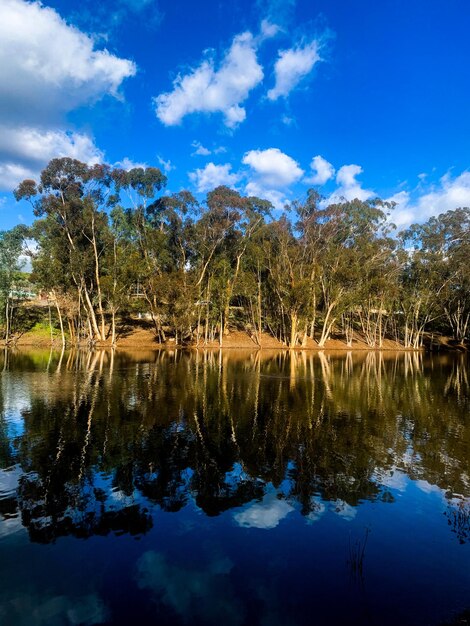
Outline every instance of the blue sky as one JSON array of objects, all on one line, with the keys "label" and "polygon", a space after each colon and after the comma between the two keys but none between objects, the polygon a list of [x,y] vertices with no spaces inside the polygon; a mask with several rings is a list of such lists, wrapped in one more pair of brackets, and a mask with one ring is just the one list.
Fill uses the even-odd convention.
[{"label": "blue sky", "polygon": [[379,197],[396,200],[395,220],[401,227],[458,206],[470,206],[469,140],[470,134],[470,89],[467,32],[470,21],[470,4],[465,0],[319,0],[199,1],[135,0],[91,1],[50,0],[42,4],[15,0],[0,1],[0,229],[33,220],[28,205],[15,203],[10,190],[24,177],[34,177],[52,156],[73,156],[89,162],[100,160],[130,168],[133,163],[159,166],[167,171],[169,191],[188,188],[201,198],[216,184],[229,184],[244,193],[268,197],[281,212],[284,202],[301,197],[314,185],[328,198]]}]

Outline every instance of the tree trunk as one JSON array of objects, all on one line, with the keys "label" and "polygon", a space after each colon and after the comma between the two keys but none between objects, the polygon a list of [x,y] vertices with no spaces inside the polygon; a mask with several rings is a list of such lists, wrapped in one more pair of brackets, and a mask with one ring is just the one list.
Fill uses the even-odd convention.
[{"label": "tree trunk", "polygon": [[101,334],[91,300],[86,287],[84,287],[85,298],[87,306],[88,320],[94,332],[94,336],[100,341],[104,341],[104,333],[102,336]]},{"label": "tree trunk", "polygon": [[329,337],[332,327],[335,321],[335,317],[329,322],[331,314],[337,302],[332,302],[328,307],[325,317],[322,330],[321,336],[318,345],[322,348]]},{"label": "tree trunk", "polygon": [[9,295],[7,295],[6,302],[5,312],[6,318],[6,323],[5,340],[5,344],[8,344],[9,340],[10,330],[10,322],[9,301]]},{"label": "tree trunk", "polygon": [[297,342],[297,335],[298,317],[297,313],[292,313],[291,316],[291,320],[290,341],[289,346],[290,348],[294,348]]},{"label": "tree trunk", "polygon": [[63,319],[61,312],[60,307],[56,299],[56,306],[58,315],[61,334],[62,347],[65,348],[66,342],[65,334],[64,330]]},{"label": "tree trunk", "polygon": [[92,231],[93,235],[92,240],[92,244],[94,253],[95,263],[95,274],[97,291],[98,301],[98,309],[100,317],[101,326],[101,330],[99,333],[101,341],[104,341],[106,336],[105,329],[105,320],[103,307],[102,302],[101,284],[100,279],[99,262],[99,258],[96,240],[94,218],[93,216],[92,225]]},{"label": "tree trunk", "polygon": [[114,307],[112,309],[111,331],[111,343],[113,347],[115,346],[116,342],[116,311]]}]

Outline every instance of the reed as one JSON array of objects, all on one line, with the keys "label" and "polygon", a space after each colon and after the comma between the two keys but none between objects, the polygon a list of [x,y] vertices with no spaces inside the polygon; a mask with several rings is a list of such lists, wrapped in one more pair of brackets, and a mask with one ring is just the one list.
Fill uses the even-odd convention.
[{"label": "reed", "polygon": [[370,533],[370,528],[366,526],[364,537],[356,539],[353,543],[351,540],[351,534],[349,535],[348,558],[347,562],[353,575],[358,575],[362,577],[363,573],[365,553],[369,535]]}]

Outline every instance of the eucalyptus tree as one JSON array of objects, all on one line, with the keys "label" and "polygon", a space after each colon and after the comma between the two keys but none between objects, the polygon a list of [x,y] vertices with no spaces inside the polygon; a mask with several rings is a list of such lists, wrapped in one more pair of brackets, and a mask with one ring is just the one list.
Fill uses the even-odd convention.
[{"label": "eucalyptus tree", "polygon": [[[59,261],[65,262],[77,294],[78,310],[85,310],[91,340],[105,341],[106,337],[106,324],[101,281],[104,270],[102,263],[106,246],[109,240],[108,221],[106,209],[109,205],[112,184],[111,169],[105,165],[96,165],[90,166],[72,158],[61,158],[52,160],[41,173],[39,186],[32,180],[24,180],[15,191],[16,200],[25,199],[32,201],[35,215],[44,218],[48,241],[55,238],[63,239],[64,247]],[[51,247],[56,250],[62,246]]]},{"label": "eucalyptus tree", "polygon": [[415,224],[401,234],[402,245],[409,251],[404,280],[403,291],[405,295],[405,345],[416,347],[421,343],[424,329],[432,320],[446,318],[451,332],[456,340],[463,342],[467,336],[470,318],[470,270],[467,262],[470,257],[470,208],[459,208],[431,218],[423,224]]},{"label": "eucalyptus tree", "polygon": [[[239,209],[234,216],[233,227],[228,230],[218,257],[219,266],[222,270],[221,274],[223,278],[222,293],[222,316],[221,329],[224,334],[228,334],[228,329],[231,305],[234,298],[238,301],[243,292],[241,281],[244,273],[247,269],[247,251],[248,247],[261,231],[266,219],[270,214],[272,207],[271,202],[255,197],[242,197],[236,192],[232,191],[231,195],[239,205]],[[219,201],[226,197],[226,192],[222,190],[222,199],[219,195]],[[213,204],[214,198],[210,198]]]},{"label": "eucalyptus tree", "polygon": [[75,287],[68,262],[68,244],[62,233],[60,226],[54,220],[40,219],[35,221],[31,231],[31,236],[38,245],[32,255],[32,280],[42,291],[46,291],[56,308],[61,332],[62,344],[65,345],[66,341],[64,325],[64,316],[68,325],[69,337],[72,343],[77,343],[80,332],[79,313],[76,297],[74,293]]},{"label": "eucalyptus tree", "polygon": [[11,325],[14,309],[13,305],[14,299],[13,289],[20,278],[20,274],[22,266],[21,257],[23,250],[24,239],[27,235],[27,228],[24,226],[18,226],[8,231],[0,231],[0,280],[1,316],[4,322],[4,335],[5,343],[9,342],[11,330]]},{"label": "eucalyptus tree", "polygon": [[166,269],[167,245],[168,234],[165,227],[163,216],[165,212],[163,203],[158,194],[166,185],[167,179],[157,167],[142,168],[138,167],[127,171],[120,169],[113,171],[113,178],[117,191],[115,212],[116,220],[119,212],[119,219],[122,225],[126,222],[126,239],[128,244],[134,246],[138,254],[136,266],[138,273],[138,285],[149,308],[155,328],[156,336],[162,341],[166,340],[162,317],[162,286]]},{"label": "eucalyptus tree", "polygon": [[[357,199],[331,204],[327,207],[327,218],[322,224],[322,240],[323,244],[319,272],[323,325],[318,343],[322,347],[330,336],[334,326],[342,316],[349,314],[350,320],[356,311],[366,311],[370,321],[372,312],[378,316],[379,326],[384,307],[384,285],[379,286],[377,279],[382,261],[389,257],[393,245],[385,230],[388,216],[386,211],[393,206],[378,199],[363,201]],[[369,289],[371,280],[376,280],[375,293],[371,292],[368,302],[364,302],[363,289]],[[351,327],[347,332],[347,340],[351,341]]]},{"label": "eucalyptus tree", "polygon": [[118,313],[128,312],[132,307],[131,302],[132,296],[136,294],[136,288],[139,284],[141,259],[138,249],[132,238],[132,228],[129,223],[128,217],[120,206],[115,206],[110,213],[110,244],[106,252],[106,264],[108,268],[108,274],[102,278],[103,291],[108,310],[111,316],[111,342],[113,346],[117,340],[116,321]]},{"label": "eucalyptus tree", "polygon": [[[390,235],[395,226],[388,221],[390,211],[394,208],[394,204],[375,199],[365,202],[356,199],[344,205],[344,238],[342,246],[346,255],[347,269],[345,276],[345,295],[341,309],[348,315],[350,320],[357,319],[359,329],[367,344],[371,347],[382,346],[387,324],[392,314],[393,304],[394,286],[397,282],[400,266],[395,252],[396,242]],[[350,326],[348,339],[350,344],[352,337],[352,329]]]},{"label": "eucalyptus tree", "polygon": [[470,321],[470,267],[469,263],[470,255],[470,208],[460,208],[453,211],[449,211],[437,218],[443,223],[443,227],[447,233],[445,248],[445,255],[448,260],[449,267],[448,271],[449,277],[445,291],[445,305],[444,309],[454,338],[461,343],[468,338]]},{"label": "eucalyptus tree", "polygon": [[303,247],[294,234],[292,224],[285,215],[269,225],[269,235],[264,242],[264,256],[268,271],[268,297],[270,301],[270,314],[268,319],[277,332],[280,339],[291,347],[295,347],[298,343],[300,323],[306,319],[311,298],[311,270]]},{"label": "eucalyptus tree", "polygon": [[188,340],[192,335],[197,316],[197,302],[196,274],[192,269],[195,259],[194,218],[197,213],[199,205],[193,195],[187,189],[173,194],[163,196],[154,202],[149,208],[149,214],[154,228],[159,230],[164,236],[162,248],[160,254],[160,265],[163,271],[158,277],[155,287],[160,295],[158,299],[161,313],[169,326],[175,333],[175,343]]},{"label": "eucalyptus tree", "polygon": [[206,205],[194,228],[196,245],[194,266],[196,281],[196,285],[199,289],[199,302],[205,306],[205,339],[207,340],[209,326],[213,337],[215,326],[219,331],[219,341],[222,346],[224,334],[228,332],[230,306],[243,266],[242,262],[250,240],[263,223],[271,208],[271,204],[267,201],[254,197],[243,197],[236,191],[224,186],[220,186],[207,194]]}]

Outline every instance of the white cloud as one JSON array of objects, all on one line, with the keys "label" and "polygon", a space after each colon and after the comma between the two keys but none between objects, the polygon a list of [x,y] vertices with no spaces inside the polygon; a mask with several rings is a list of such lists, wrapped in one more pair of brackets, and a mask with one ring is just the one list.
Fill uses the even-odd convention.
[{"label": "white cloud", "polygon": [[305,182],[310,184],[319,185],[323,185],[334,176],[335,170],[332,164],[325,159],[319,155],[313,157],[310,167],[313,173],[310,177],[305,178]]},{"label": "white cloud", "polygon": [[242,161],[245,165],[249,165],[256,174],[258,179],[258,183],[265,187],[280,188],[285,187],[300,180],[304,173],[297,162],[277,148],[271,148],[264,150],[251,150],[244,155]]},{"label": "white cloud", "polygon": [[28,159],[34,162],[43,163],[53,158],[66,156],[78,159],[89,164],[94,164],[103,159],[103,154],[95,145],[92,138],[86,134],[67,132],[60,130],[43,130],[28,127],[10,128],[0,126],[0,154],[3,159],[19,159],[24,160]]},{"label": "white cloud", "polygon": [[286,97],[300,82],[305,77],[311,72],[314,66],[321,58],[319,53],[320,45],[318,41],[314,39],[308,43],[285,50],[279,51],[279,57],[275,64],[275,84],[273,88],[269,90],[267,95],[270,100],[274,101],[281,97]]},{"label": "white cloud", "polygon": [[11,191],[18,185],[18,183],[27,178],[34,179],[37,175],[37,171],[33,170],[22,165],[11,163],[0,163],[0,189]]},{"label": "white cloud", "polygon": [[211,154],[211,150],[210,150],[197,141],[193,141],[191,145],[196,150],[191,155],[207,156]]},{"label": "white cloud", "polygon": [[66,23],[56,11],[37,2],[27,2],[23,0],[1,0],[0,5],[0,118],[2,122],[0,129],[0,187],[10,190],[23,178],[36,176],[41,168],[53,157],[68,156],[90,163],[95,163],[103,158],[103,154],[96,146],[88,133],[68,132],[62,129],[65,114],[77,107],[92,103],[107,94],[119,97],[119,89],[124,79],[136,74],[136,65],[131,61],[119,58],[105,50],[96,50],[94,39]]},{"label": "white cloud", "polygon": [[400,228],[404,228],[415,222],[422,222],[447,211],[462,207],[470,207],[470,171],[465,171],[453,178],[448,173],[440,179],[438,184],[428,187],[426,191],[414,199],[409,191],[402,191],[387,199],[397,202],[397,206],[391,217],[392,221]]},{"label": "white cloud", "polygon": [[17,128],[0,126],[0,189],[11,190],[24,178],[36,178],[42,166],[54,157],[69,157],[77,159],[91,165],[102,161],[104,156],[94,143],[92,138],[87,135],[59,130],[43,130],[27,127],[21,127]]},{"label": "white cloud", "polygon": [[142,168],[144,169],[148,167],[147,163],[141,162],[136,162],[125,156],[122,160],[115,163],[115,166],[120,168],[126,171],[130,171],[131,169],[138,168]]},{"label": "white cloud", "polygon": [[296,4],[296,0],[257,0],[256,3],[259,13],[267,16],[267,22],[273,24],[275,23],[281,26],[280,30],[285,32],[292,21],[294,16],[294,12]]},{"label": "white cloud", "polygon": [[286,196],[285,188],[301,179],[304,173],[297,162],[277,148],[271,148],[264,150],[252,150],[246,153],[242,160],[243,164],[248,165],[251,169],[245,191],[249,195],[256,196],[270,201],[276,209],[282,210],[288,200]]},{"label": "white cloud", "polygon": [[285,115],[282,116],[281,120],[283,124],[289,127],[289,126],[296,125],[296,120],[295,118],[285,114]]},{"label": "white cloud", "polygon": [[118,90],[124,79],[136,74],[136,65],[131,61],[119,58],[105,50],[95,50],[93,39],[65,22],[56,11],[37,2],[30,3],[23,0],[3,0],[0,4],[0,114],[2,121],[17,120],[39,123],[57,116],[74,108],[100,98],[105,94],[118,95]]},{"label": "white cloud", "polygon": [[274,37],[281,31],[281,27],[267,19],[263,19],[261,23],[261,37],[265,39]]},{"label": "white cloud", "polygon": [[336,180],[338,187],[329,198],[329,202],[337,202],[343,199],[348,201],[356,199],[364,201],[376,195],[373,191],[364,189],[357,180],[357,176],[363,172],[362,166],[352,164],[343,166],[337,171]]},{"label": "white cloud", "polygon": [[161,156],[157,155],[157,160],[159,164],[165,173],[169,173],[171,171],[175,169],[175,167],[171,162],[170,160],[164,160]]},{"label": "white cloud", "polygon": [[353,187],[357,184],[356,177],[364,171],[361,166],[353,164],[342,166],[338,171],[336,178],[337,184],[344,188],[348,188]]},{"label": "white cloud", "polygon": [[189,174],[190,179],[196,187],[197,191],[201,193],[210,191],[221,185],[232,187],[239,181],[239,175],[231,172],[232,166],[229,164],[217,165],[211,162],[201,169],[197,169]]},{"label": "white cloud", "polygon": [[257,42],[251,33],[246,32],[236,36],[217,70],[214,60],[211,56],[203,61],[200,65],[185,75],[179,75],[174,82],[172,91],[158,96],[154,99],[156,115],[161,122],[168,126],[179,125],[186,115],[193,113],[222,113],[226,127],[234,128],[246,118],[246,111],[241,105],[247,98],[251,90],[263,80],[263,70],[257,59]]},{"label": "white cloud", "polygon": [[249,181],[245,188],[245,193],[249,196],[255,196],[269,201],[275,209],[282,210],[288,201],[286,195],[281,191],[274,189],[265,188],[255,181]]},{"label": "white cloud", "polygon": [[214,147],[213,149],[210,149],[201,144],[199,141],[193,141],[191,145],[195,150],[192,154],[192,156],[208,156],[212,154],[217,154],[226,153],[227,149],[223,146]]},{"label": "white cloud", "polygon": [[265,496],[262,502],[251,505],[243,511],[234,515],[235,520],[239,526],[250,528],[269,529],[275,528],[286,516],[295,509],[284,500],[278,499],[277,494],[273,493]]},{"label": "white cloud", "polygon": [[401,191],[386,199],[389,202],[394,202],[397,206],[390,217],[390,221],[394,223],[400,229],[405,227],[418,220],[415,218],[416,208],[411,205],[411,200],[410,193],[405,190]]}]

